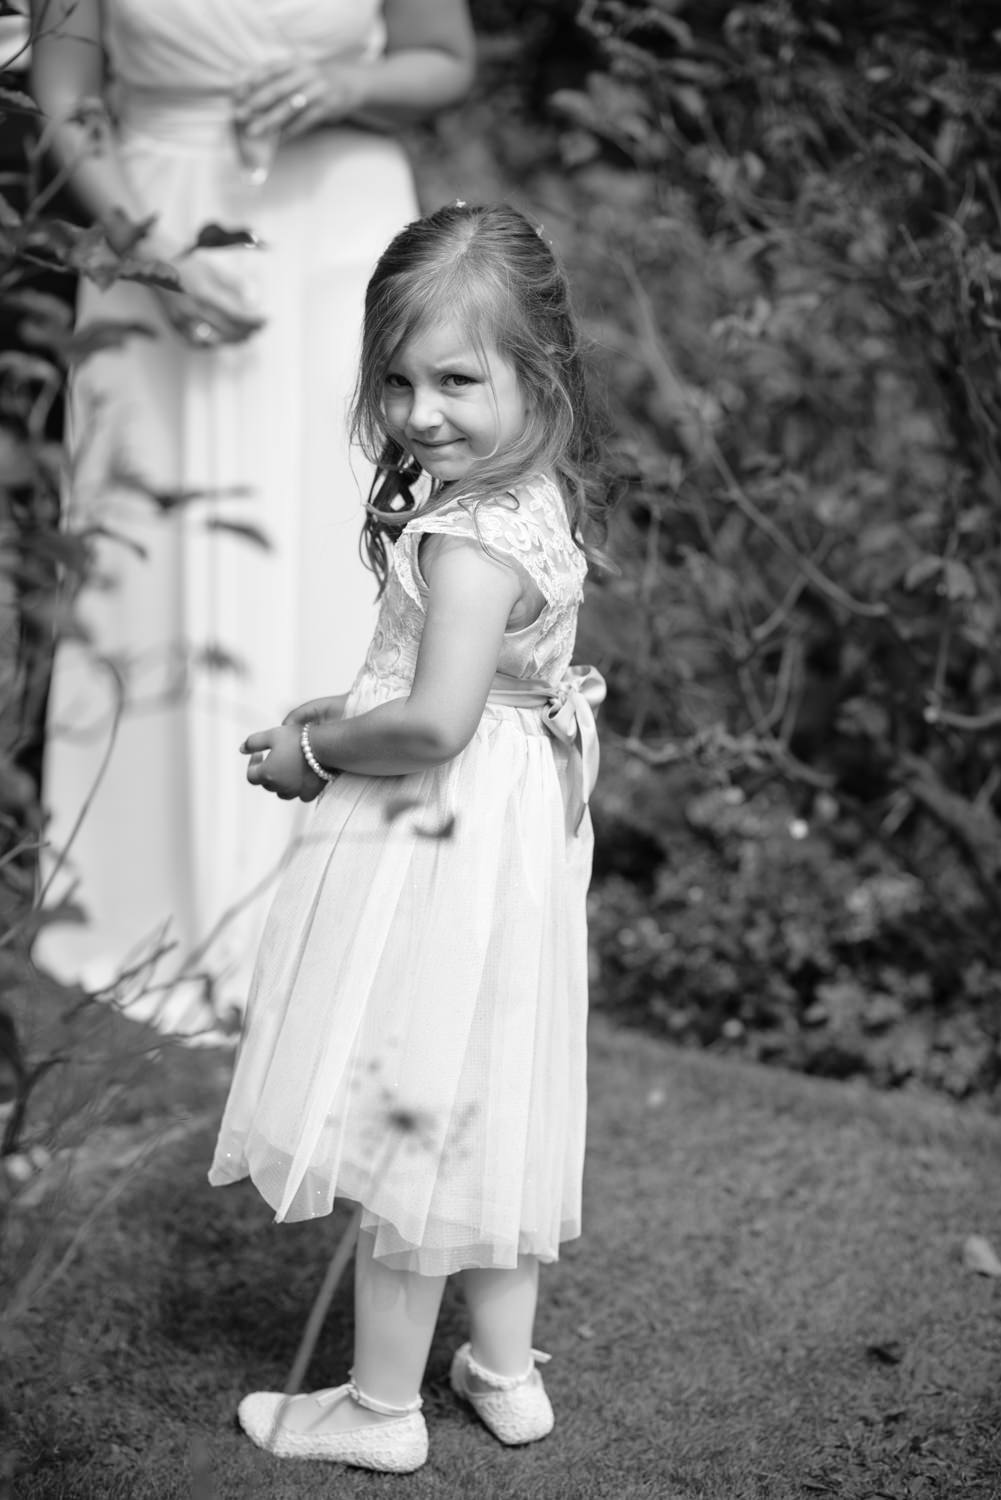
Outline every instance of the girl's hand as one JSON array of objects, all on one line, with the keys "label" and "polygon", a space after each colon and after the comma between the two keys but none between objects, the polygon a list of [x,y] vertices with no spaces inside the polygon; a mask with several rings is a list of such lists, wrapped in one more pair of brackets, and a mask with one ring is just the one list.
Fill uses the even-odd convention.
[{"label": "girl's hand", "polygon": [[234,93],[234,119],[239,128],[251,137],[279,134],[287,140],[303,135],[319,125],[337,122],[357,111],[364,103],[363,69],[342,64],[322,64],[307,60],[287,59],[270,65],[249,77]]},{"label": "girl's hand", "polygon": [[157,288],[156,293],[167,319],[178,333],[193,349],[204,349],[245,341],[262,327],[264,320],[254,311],[238,278],[225,268],[212,262],[215,251],[205,250],[171,261],[180,278],[181,289],[175,291]]},{"label": "girl's hand", "polygon": [[336,720],[343,717],[347,693],[311,700],[291,710],[284,718],[283,725],[294,725],[300,727],[304,724],[325,720]]},{"label": "girl's hand", "polygon": [[301,752],[299,726],[287,724],[250,734],[239,749],[250,757],[246,773],[248,782],[273,793],[283,800],[298,800],[309,802],[315,799],[326,784],[308,767]]}]

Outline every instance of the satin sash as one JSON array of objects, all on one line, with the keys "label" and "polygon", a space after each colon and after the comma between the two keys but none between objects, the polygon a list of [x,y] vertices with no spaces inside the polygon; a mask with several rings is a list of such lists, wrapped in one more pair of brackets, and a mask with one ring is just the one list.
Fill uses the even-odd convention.
[{"label": "satin sash", "polygon": [[540,679],[522,679],[500,672],[495,675],[487,702],[498,706],[541,709],[544,729],[570,750],[566,801],[567,828],[571,835],[578,835],[597,778],[599,763],[599,747],[594,710],[606,697],[606,683],[597,669],[590,665],[571,667],[561,681],[555,685]]}]

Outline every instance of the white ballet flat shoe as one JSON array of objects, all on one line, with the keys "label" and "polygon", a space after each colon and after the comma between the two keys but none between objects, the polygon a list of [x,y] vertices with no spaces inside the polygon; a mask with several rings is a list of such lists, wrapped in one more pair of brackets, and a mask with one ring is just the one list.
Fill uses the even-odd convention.
[{"label": "white ballet flat shoe", "polygon": [[419,1469],[428,1457],[428,1435],[420,1398],[404,1408],[390,1407],[360,1392],[353,1379],[341,1386],[310,1393],[319,1406],[326,1407],[349,1398],[369,1410],[394,1419],[347,1431],[330,1433],[293,1431],[282,1425],[282,1411],[291,1398],[279,1392],[253,1392],[239,1403],[238,1416],[242,1428],[255,1444],[276,1457],[329,1461],[382,1472],[404,1473]]},{"label": "white ballet flat shoe", "polygon": [[[523,1376],[504,1377],[486,1369],[473,1359],[468,1341],[455,1352],[450,1371],[450,1383],[455,1394],[470,1404],[487,1427],[502,1443],[513,1445],[525,1444],[546,1437],[554,1427],[554,1413],[536,1364],[548,1362],[551,1356],[532,1349],[532,1365]],[[470,1375],[492,1388],[485,1392],[471,1390],[469,1384]]]}]

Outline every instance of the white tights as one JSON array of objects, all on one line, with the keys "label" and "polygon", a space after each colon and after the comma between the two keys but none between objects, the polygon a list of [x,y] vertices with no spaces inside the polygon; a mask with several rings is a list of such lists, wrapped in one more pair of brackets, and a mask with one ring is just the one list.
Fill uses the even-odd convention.
[{"label": "white tights", "polygon": [[[402,1408],[418,1396],[432,1341],[446,1278],[390,1269],[373,1258],[373,1235],[364,1231],[359,1234],[355,1272],[355,1347],[353,1373],[357,1387],[381,1402]],[[538,1259],[523,1255],[514,1269],[470,1269],[460,1273],[468,1314],[473,1358],[488,1370],[503,1376],[522,1375],[531,1367],[532,1336],[538,1292]]]},{"label": "white tights", "polygon": [[[374,1401],[397,1410],[409,1407],[418,1397],[447,1278],[390,1269],[373,1258],[374,1236],[362,1230],[358,1238],[355,1269],[355,1340],[352,1373],[355,1386]],[[538,1260],[525,1255],[514,1268],[503,1270],[473,1269],[460,1273],[467,1305],[473,1358],[481,1367],[501,1376],[523,1376],[532,1366],[531,1345],[538,1290]],[[307,1393],[291,1398],[284,1407],[282,1421],[291,1431],[332,1432],[373,1425],[391,1418],[350,1400],[327,1406]],[[470,1375],[473,1388],[482,1383]]]}]

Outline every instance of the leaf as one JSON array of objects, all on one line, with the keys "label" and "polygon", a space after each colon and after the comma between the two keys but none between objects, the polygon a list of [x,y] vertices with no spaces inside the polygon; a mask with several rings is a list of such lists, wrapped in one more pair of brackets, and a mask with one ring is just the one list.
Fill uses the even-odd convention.
[{"label": "leaf", "polygon": [[391,822],[411,811],[415,810],[419,805],[416,799],[405,797],[392,798],[386,803],[383,814],[385,822]]},{"label": "leaf", "polygon": [[44,928],[60,924],[67,923],[77,926],[85,925],[88,920],[88,912],[80,904],[70,899],[66,899],[54,905],[33,909],[30,925],[31,931],[36,933]]},{"label": "leaf", "polygon": [[32,778],[4,754],[0,752],[0,808],[7,810],[22,810],[30,807],[35,800],[36,789]]},{"label": "leaf", "polygon": [[212,531],[222,531],[231,533],[248,541],[266,551],[270,551],[272,545],[265,532],[250,523],[231,521],[217,517],[213,517],[205,522],[205,529]]},{"label": "leaf", "polygon": [[976,581],[969,568],[962,562],[955,560],[948,560],[944,563],[942,588],[947,598],[953,600],[965,598],[972,599],[977,595]]},{"label": "leaf", "polygon": [[4,296],[5,309],[26,314],[38,320],[54,324],[60,328],[67,329],[73,324],[73,310],[68,302],[52,293],[45,292],[32,288],[24,287]]},{"label": "leaf", "polygon": [[64,354],[69,362],[79,364],[96,353],[109,349],[121,348],[132,336],[154,339],[158,336],[157,331],[152,325],[136,320],[102,319],[87,323],[72,334],[63,345]]},{"label": "leaf", "polygon": [[975,1234],[967,1237],[964,1243],[962,1255],[964,1266],[975,1273],[991,1277],[1001,1277],[1001,1262],[991,1244],[985,1237]]},{"label": "leaf", "polygon": [[114,209],[111,219],[115,229],[115,239],[116,253],[120,257],[130,254],[150,232],[156,221],[156,215],[150,215],[140,220],[134,220],[121,209]]},{"label": "leaf", "polygon": [[35,100],[20,91],[4,87],[0,91],[0,111],[40,116],[42,112]]},{"label": "leaf", "polygon": [[258,248],[261,242],[252,231],[241,227],[230,229],[213,222],[203,225],[191,246],[183,254],[189,254],[196,250],[237,247],[250,248]]},{"label": "leaf", "polygon": [[901,1344],[893,1339],[877,1343],[866,1345],[866,1354],[876,1362],[887,1365],[896,1365],[900,1363],[903,1357],[903,1352]]},{"label": "leaf", "polygon": [[242,485],[221,486],[216,488],[195,488],[155,489],[138,473],[120,470],[112,477],[123,485],[134,489],[148,498],[164,513],[168,513],[182,506],[206,499],[246,498],[250,492],[249,487]]},{"label": "leaf", "polygon": [[155,259],[149,260],[132,256],[121,258],[117,280],[132,281],[144,285],[175,291],[179,289],[181,284],[178,270],[169,262]]},{"label": "leaf", "polygon": [[9,488],[29,484],[35,475],[29,447],[8,427],[0,425],[0,487]]},{"label": "leaf", "polygon": [[877,743],[883,743],[890,731],[889,713],[885,705],[879,702],[860,697],[847,699],[839,706],[836,718],[836,726],[839,732],[846,735],[866,737]]},{"label": "leaf", "polygon": [[232,673],[237,676],[245,676],[247,672],[246,663],[219,644],[209,644],[194,656],[194,664],[212,672]]},{"label": "leaf", "polygon": [[944,560],[937,556],[925,555],[913,564],[907,571],[904,577],[904,587],[909,590],[915,589],[941,571]]},{"label": "leaf", "polygon": [[[446,840],[453,836],[456,824],[455,815],[448,815],[437,827],[412,824],[410,830],[415,836],[435,840]],[[409,813],[419,810],[421,806],[419,799],[404,797],[389,799],[385,807],[383,815],[386,822],[393,822]]]},{"label": "leaf", "polygon": [[19,382],[27,382],[38,381],[46,383],[55,378],[57,372],[49,361],[34,355],[14,350],[8,350],[0,354],[0,379],[7,377]]}]

